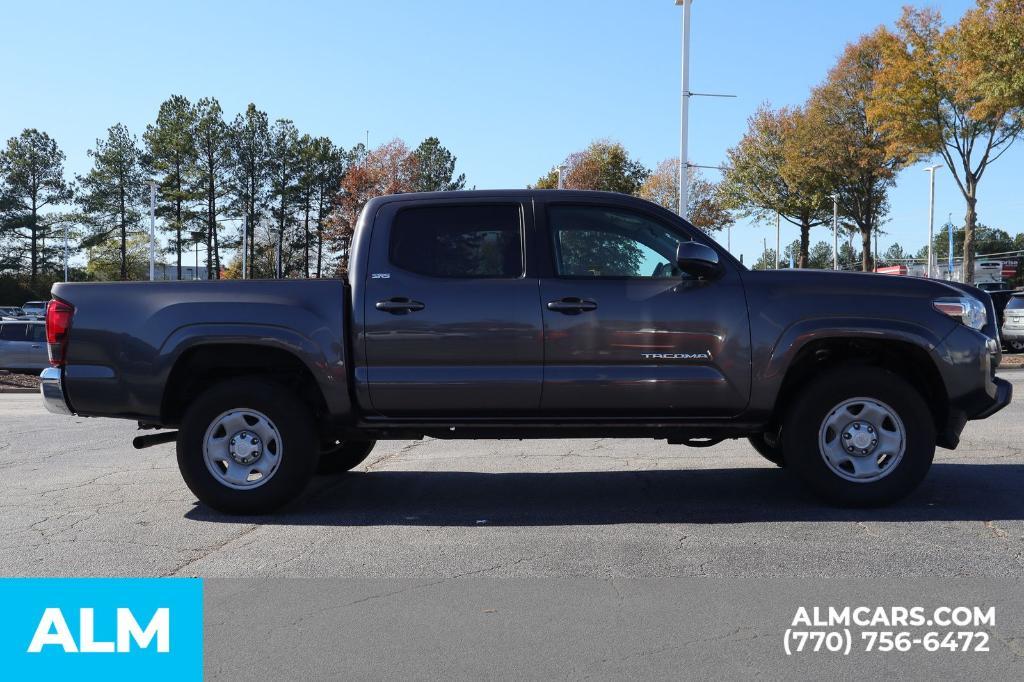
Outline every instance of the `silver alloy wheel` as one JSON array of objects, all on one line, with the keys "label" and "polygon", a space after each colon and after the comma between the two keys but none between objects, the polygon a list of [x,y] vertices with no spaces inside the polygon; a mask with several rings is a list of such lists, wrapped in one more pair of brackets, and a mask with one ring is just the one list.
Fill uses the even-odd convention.
[{"label": "silver alloy wheel", "polygon": [[862,483],[878,481],[896,469],[904,454],[906,447],[906,430],[901,419],[891,407],[873,398],[858,397],[843,401],[833,408],[824,419],[819,431],[819,450],[826,464],[833,473],[848,481]]},{"label": "silver alloy wheel", "polygon": [[221,484],[234,489],[253,489],[266,483],[278,470],[283,454],[283,443],[278,429],[266,415],[252,409],[233,409],[223,413],[212,421],[205,434],[203,444],[204,461],[208,469]]}]

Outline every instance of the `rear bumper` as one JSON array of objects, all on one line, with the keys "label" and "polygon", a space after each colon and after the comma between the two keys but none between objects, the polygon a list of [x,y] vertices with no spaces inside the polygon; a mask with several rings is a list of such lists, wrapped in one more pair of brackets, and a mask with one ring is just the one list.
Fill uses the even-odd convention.
[{"label": "rear bumper", "polygon": [[40,375],[40,391],[44,405],[49,412],[57,414],[71,415],[72,412],[64,394],[61,368],[47,367]]}]

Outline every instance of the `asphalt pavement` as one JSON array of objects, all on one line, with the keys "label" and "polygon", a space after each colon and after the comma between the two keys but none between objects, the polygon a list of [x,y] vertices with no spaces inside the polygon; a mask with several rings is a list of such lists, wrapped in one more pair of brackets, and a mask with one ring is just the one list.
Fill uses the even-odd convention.
[{"label": "asphalt pavement", "polygon": [[[830,509],[808,495],[784,472],[762,460],[745,441],[730,441],[703,450],[648,440],[442,441],[382,442],[355,473],[317,478],[300,500],[276,515],[253,518],[227,517],[199,505],[178,476],[171,444],[135,451],[130,444],[136,424],[117,420],[72,418],[46,414],[37,396],[4,394],[0,404],[0,575],[193,576],[229,578],[332,577],[361,578],[548,577],[575,578],[711,576],[742,577],[968,577],[1019,578],[1024,571],[1024,397],[987,421],[969,423],[958,451],[940,450],[926,482],[906,501],[880,510]],[[1024,396],[1024,372],[1006,372],[1018,396]]]}]

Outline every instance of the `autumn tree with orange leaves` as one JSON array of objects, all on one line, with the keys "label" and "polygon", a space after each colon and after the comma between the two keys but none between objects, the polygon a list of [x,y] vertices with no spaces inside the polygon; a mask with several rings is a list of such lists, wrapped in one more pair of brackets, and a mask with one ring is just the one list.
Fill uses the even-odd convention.
[{"label": "autumn tree with orange leaves", "polygon": [[909,161],[939,155],[951,173],[966,202],[963,250],[965,282],[973,282],[978,186],[988,166],[999,158],[1020,134],[1024,123],[1024,81],[1021,75],[1024,32],[1024,4],[1018,0],[979,0],[978,7],[966,13],[956,25],[945,26],[938,10],[906,8],[894,31],[881,30],[882,66],[875,81],[875,95],[868,110],[869,118],[887,135],[896,154],[910,149]]}]

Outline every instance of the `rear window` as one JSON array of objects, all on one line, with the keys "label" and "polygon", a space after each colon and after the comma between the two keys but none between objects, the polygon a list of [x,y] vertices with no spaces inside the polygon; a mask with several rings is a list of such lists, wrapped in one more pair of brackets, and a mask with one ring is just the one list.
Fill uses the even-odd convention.
[{"label": "rear window", "polygon": [[0,326],[0,340],[7,341],[26,341],[26,325],[22,324],[5,324]]},{"label": "rear window", "polygon": [[523,275],[523,253],[520,211],[518,204],[489,204],[485,205],[432,206],[403,209],[397,215],[391,229],[389,252],[390,263],[404,270],[426,276],[451,278],[517,278]]},{"label": "rear window", "polygon": [[1018,296],[1014,295],[1016,296],[1012,296],[1007,304],[1006,309],[1024,309],[1024,296]]}]

